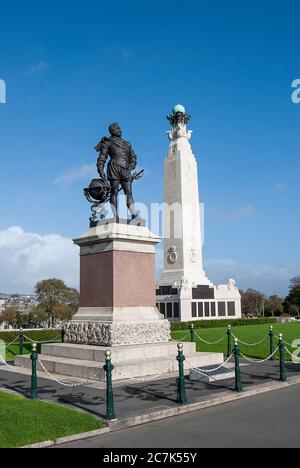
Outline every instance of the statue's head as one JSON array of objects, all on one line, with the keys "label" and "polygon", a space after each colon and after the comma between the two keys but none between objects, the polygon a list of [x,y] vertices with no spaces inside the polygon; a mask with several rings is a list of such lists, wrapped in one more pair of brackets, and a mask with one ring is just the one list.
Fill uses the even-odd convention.
[{"label": "statue's head", "polygon": [[120,137],[122,136],[122,131],[119,124],[118,123],[114,123],[109,126],[109,131],[111,135],[111,136]]}]

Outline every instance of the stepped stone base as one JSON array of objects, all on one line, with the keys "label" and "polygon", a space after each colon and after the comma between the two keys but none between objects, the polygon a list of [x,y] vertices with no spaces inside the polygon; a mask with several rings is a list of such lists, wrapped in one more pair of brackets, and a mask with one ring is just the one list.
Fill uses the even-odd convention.
[{"label": "stepped stone base", "polygon": [[[131,378],[141,378],[161,375],[164,374],[167,379],[169,374],[178,372],[178,363],[176,359],[177,353],[177,342],[160,343],[102,348],[98,346],[94,346],[70,344],[52,344],[42,345],[42,353],[39,357],[50,374],[57,374],[84,379],[101,381],[105,379],[105,374],[103,368],[105,361],[105,352],[108,348],[112,353],[112,362],[114,366],[113,377],[113,381],[118,381],[127,380]],[[195,343],[184,343],[184,353],[186,357],[185,368],[187,371],[191,367],[200,367],[218,365],[223,362],[223,354],[219,353],[197,353]],[[15,366],[29,368],[31,365],[30,356],[19,356],[14,359]]]}]

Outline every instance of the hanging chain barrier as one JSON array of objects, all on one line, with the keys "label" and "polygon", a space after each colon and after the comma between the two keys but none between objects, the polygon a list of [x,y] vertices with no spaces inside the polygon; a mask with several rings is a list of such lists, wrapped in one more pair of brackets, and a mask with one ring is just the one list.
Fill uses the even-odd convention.
[{"label": "hanging chain barrier", "polygon": [[226,336],[224,336],[220,339],[218,341],[212,342],[207,341],[201,337],[199,336],[197,332],[195,332],[195,334],[199,340],[208,345],[216,345],[222,342],[226,339]]},{"label": "hanging chain barrier", "polygon": [[[299,346],[288,342],[285,340],[284,339],[284,344],[289,346],[295,348],[295,349],[299,347]],[[279,336],[275,335],[275,336],[279,341],[280,337]]]},{"label": "hanging chain barrier", "polygon": [[190,370],[192,370],[198,374],[202,376],[207,377],[215,381],[217,381],[217,379],[216,379],[211,375],[205,374],[205,373],[200,371],[198,368],[192,367],[190,363],[187,361],[186,361],[189,366],[190,366]]},{"label": "hanging chain barrier", "polygon": [[5,343],[5,345],[6,347],[11,345],[15,343],[19,340],[19,336],[16,336],[14,340],[8,343]]},{"label": "hanging chain barrier", "polygon": [[18,342],[22,344],[22,345],[27,344],[22,340],[25,339],[30,343],[43,344],[49,344],[60,341],[64,342],[65,330],[63,327],[60,333],[60,334],[55,337],[45,341],[40,341],[34,340],[25,335],[22,328],[19,331],[18,335],[10,342],[5,344],[6,347]]},{"label": "hanging chain barrier", "polygon": [[252,347],[258,346],[266,341],[268,337],[265,337],[259,341],[255,343],[248,343],[244,342],[237,337],[233,334],[231,335],[236,339],[238,339],[239,343],[245,346]]},{"label": "hanging chain barrier", "polygon": [[243,359],[244,359],[253,364],[262,364],[270,360],[275,356],[279,349],[279,347],[277,347],[275,351],[269,356],[266,359],[260,360],[251,359],[244,355],[245,354],[240,353]]},{"label": "hanging chain barrier", "polygon": [[115,372],[117,372],[124,376],[128,380],[132,380],[138,382],[149,382],[155,380],[163,375],[167,374],[170,372],[172,372],[172,367],[169,367],[168,370],[164,371],[161,373],[154,376],[149,377],[145,378],[139,377],[138,378],[130,376],[123,371],[117,367],[114,368]]},{"label": "hanging chain barrier", "polygon": [[44,364],[41,360],[38,360],[38,363],[41,367],[44,372],[53,380],[57,383],[65,387],[74,388],[82,386],[89,382],[89,381],[94,379],[94,378],[98,376],[95,374],[90,378],[92,379],[86,379],[78,383],[69,384],[65,382],[63,382],[54,377],[47,369]]},{"label": "hanging chain barrier", "polygon": [[61,335],[59,335],[56,337],[50,340],[46,341],[38,341],[30,339],[29,337],[24,334],[25,335],[23,335],[25,339],[27,339],[30,343],[43,344],[50,344],[61,339]]},{"label": "hanging chain barrier", "polygon": [[185,335],[183,338],[173,339],[171,337],[171,341],[175,342],[184,341],[188,338],[189,338],[189,334]]},{"label": "hanging chain barrier", "polygon": [[213,373],[217,371],[226,366],[232,358],[233,357],[233,353],[229,358],[220,365],[217,367],[213,369],[207,369],[195,368],[187,359],[186,361],[190,368],[195,371],[205,375],[208,374]]},{"label": "hanging chain barrier", "polygon": [[[230,333],[233,338],[239,340],[239,343],[245,346],[252,347],[258,346],[262,344],[267,341],[268,337],[268,336],[265,337],[255,343],[248,343],[241,340],[236,336],[232,333],[231,326],[230,329]],[[224,336],[218,340],[216,341],[211,342],[207,340],[206,340],[199,335],[196,330],[192,329],[190,330],[193,330],[194,334],[198,339],[200,341],[207,345],[217,345],[223,342],[226,338],[226,336]],[[188,337],[189,339],[189,333],[182,338],[180,339],[172,339],[171,337],[171,341],[185,341]],[[296,347],[296,346],[286,343],[292,346]],[[280,337],[275,337],[278,338]]]}]

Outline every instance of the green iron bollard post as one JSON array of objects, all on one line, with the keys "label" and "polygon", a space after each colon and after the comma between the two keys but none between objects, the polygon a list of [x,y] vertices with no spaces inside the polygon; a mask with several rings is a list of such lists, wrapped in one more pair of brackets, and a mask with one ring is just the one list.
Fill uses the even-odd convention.
[{"label": "green iron bollard post", "polygon": [[37,344],[33,342],[32,347],[31,358],[30,358],[32,362],[32,367],[31,386],[31,399],[34,400],[38,399],[38,395],[37,378],[37,363],[38,357],[37,348]]},{"label": "green iron bollard post", "polygon": [[65,335],[66,333],[64,325],[63,325],[61,329],[61,341],[63,345],[65,341]]},{"label": "green iron bollard post", "polygon": [[106,362],[105,367],[104,365],[104,370],[106,373],[106,416],[107,420],[116,420],[114,405],[113,389],[112,382],[112,372],[114,368],[114,367],[111,362],[111,353],[109,350],[105,352]]},{"label": "green iron bollard post", "polygon": [[240,351],[238,343],[238,339],[236,337],[235,341],[234,348],[233,354],[234,352],[235,362],[235,392],[239,392],[239,393],[243,391],[243,386],[241,380],[240,361]]},{"label": "green iron bollard post", "polygon": [[176,359],[177,359],[179,367],[179,377],[177,380],[177,403],[182,405],[187,404],[187,400],[185,387],[185,383],[184,366],[185,357],[183,353],[183,344],[179,342],[177,346],[178,350],[178,354]]},{"label": "green iron bollard post", "polygon": [[23,330],[24,329],[20,328],[19,335],[19,354],[22,355],[23,355],[23,343],[24,335]]},{"label": "green iron bollard post", "polygon": [[227,336],[228,336],[228,340],[227,357],[229,358],[231,356],[232,352],[232,342],[231,344],[232,338],[232,332],[231,325],[228,325]]},{"label": "green iron bollard post", "polygon": [[195,342],[195,335],[194,324],[192,323],[190,328],[191,342]]},{"label": "green iron bollard post", "polygon": [[270,354],[271,356],[270,360],[273,361],[274,359],[274,358],[273,354],[275,349],[274,348],[274,335],[273,326],[270,326],[269,336],[270,338]]},{"label": "green iron bollard post", "polygon": [[279,336],[279,345],[278,343],[280,358],[280,381],[282,382],[286,382],[287,380],[285,364],[285,345],[283,340],[283,336],[281,333]]}]

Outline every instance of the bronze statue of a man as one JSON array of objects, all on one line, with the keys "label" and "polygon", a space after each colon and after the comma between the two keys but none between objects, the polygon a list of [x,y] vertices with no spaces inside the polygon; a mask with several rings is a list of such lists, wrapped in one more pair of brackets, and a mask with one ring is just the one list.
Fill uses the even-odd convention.
[{"label": "bronze statue of a man", "polygon": [[[111,189],[111,197],[110,199],[115,218],[118,218],[118,193],[121,186],[126,196],[127,202],[127,206],[131,214],[133,219],[138,217],[135,207],[132,191],[132,187],[133,177],[131,172],[136,168],[137,162],[137,158],[130,143],[122,139],[122,132],[118,123],[114,123],[109,126],[110,138],[104,137],[95,148],[99,155],[97,163],[97,170],[102,180],[109,181]],[[105,166],[109,155],[110,159],[107,169],[107,175],[105,172]]]}]

